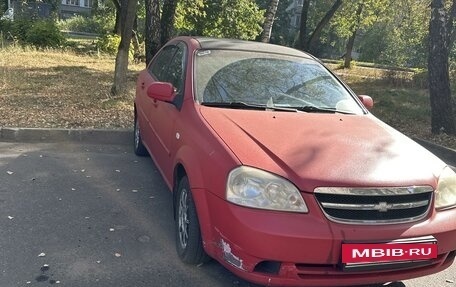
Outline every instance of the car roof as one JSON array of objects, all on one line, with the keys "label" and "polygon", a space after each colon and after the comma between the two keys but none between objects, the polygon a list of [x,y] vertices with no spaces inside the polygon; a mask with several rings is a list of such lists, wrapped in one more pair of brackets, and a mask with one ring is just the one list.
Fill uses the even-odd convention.
[{"label": "car roof", "polygon": [[272,44],[260,42],[249,41],[234,39],[213,38],[203,37],[191,37],[199,42],[201,49],[216,49],[233,50],[237,50],[259,52],[269,53],[282,54],[300,57],[313,58],[309,55],[299,50],[283,46]]}]

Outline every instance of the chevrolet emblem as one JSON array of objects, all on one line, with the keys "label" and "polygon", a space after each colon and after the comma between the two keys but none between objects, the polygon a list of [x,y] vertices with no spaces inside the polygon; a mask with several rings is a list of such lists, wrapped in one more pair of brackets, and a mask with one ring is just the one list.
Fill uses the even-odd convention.
[{"label": "chevrolet emblem", "polygon": [[374,209],[380,212],[386,212],[393,206],[391,205],[390,205],[386,202],[379,202],[379,204],[375,205],[374,204]]}]

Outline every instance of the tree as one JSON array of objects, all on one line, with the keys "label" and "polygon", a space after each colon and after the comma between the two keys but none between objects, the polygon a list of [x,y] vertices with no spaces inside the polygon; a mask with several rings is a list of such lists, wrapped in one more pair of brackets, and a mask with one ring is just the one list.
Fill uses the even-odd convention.
[{"label": "tree", "polygon": [[200,0],[197,1],[183,0],[178,6],[176,13],[177,17],[176,22],[176,28],[180,34],[186,34],[216,37],[236,38],[240,39],[253,40],[260,34],[262,28],[260,24],[264,19],[264,11],[259,9],[258,5],[253,0],[208,0],[204,1]]},{"label": "tree", "polygon": [[318,24],[317,26],[311,35],[308,41],[307,47],[309,51],[314,51],[312,50],[319,39],[322,31],[325,26],[329,23],[334,15],[341,5],[342,4],[342,0],[336,0],[334,3],[325,15]]},{"label": "tree", "polygon": [[172,37],[174,29],[175,17],[176,10],[178,2],[178,0],[165,0],[163,4],[163,9],[161,21],[161,45],[163,45]]},{"label": "tree", "polygon": [[355,15],[356,17],[356,22],[353,24],[352,33],[349,38],[347,42],[345,55],[344,62],[344,68],[350,68],[351,64],[353,47],[354,47],[354,43],[356,36],[356,34],[359,28],[361,20],[361,15],[363,11],[364,6],[364,2],[358,3],[358,7]]},{"label": "tree", "polygon": [[[423,68],[427,67],[430,9],[429,0],[381,0],[387,3],[380,8],[382,10],[371,15],[367,14],[370,8],[365,8],[363,13],[360,28],[363,32],[363,36],[357,44],[362,53],[360,55],[360,60],[384,64],[408,67],[416,67]],[[340,14],[336,15],[333,25],[339,36],[349,38],[349,22],[344,19],[340,21],[339,17],[345,18],[349,15],[354,13],[355,7],[344,5]],[[376,0],[371,3],[376,5]],[[370,19],[373,21],[366,21]]]},{"label": "tree", "polygon": [[146,65],[152,60],[153,56],[157,53],[161,46],[160,6],[160,0],[145,0],[146,15],[145,22],[145,47]]},{"label": "tree", "polygon": [[302,50],[307,50],[307,29],[308,15],[310,3],[311,0],[303,0],[303,6],[301,12],[300,30],[299,35],[299,42],[298,47]]},{"label": "tree", "polygon": [[383,17],[384,13],[391,3],[392,0],[356,0],[354,1],[345,2],[341,9],[334,18],[332,22],[332,26],[341,38],[348,38],[345,48],[344,65],[345,68],[349,68],[352,58],[352,53],[354,46],[356,37],[359,30],[368,30],[373,24],[377,22],[379,18]]},{"label": "tree", "polygon": [[449,71],[449,53],[453,45],[456,32],[454,31],[453,22],[456,17],[456,0],[454,0],[450,10],[446,9],[445,4],[446,0],[432,0],[431,7],[431,18],[429,26],[429,37],[430,37],[428,62],[429,82],[431,109],[431,127],[432,133],[439,133],[443,132],[449,134],[456,135],[456,125],[450,86]]},{"label": "tree", "polygon": [[271,1],[265,16],[265,20],[263,26],[263,30],[261,38],[261,41],[266,43],[270,42],[272,31],[273,26],[279,2],[279,0],[271,0]]},{"label": "tree", "polygon": [[308,16],[309,8],[311,0],[304,0],[303,5],[301,16],[300,33],[299,32],[300,42],[300,48],[303,50],[312,52],[314,48],[320,37],[324,27],[330,22],[336,12],[342,4],[344,0],[336,0],[325,14],[321,19],[316,26],[314,30],[311,34],[308,40],[306,40],[307,36],[308,20]]},{"label": "tree", "polygon": [[121,5],[121,21],[122,25],[121,40],[119,45],[115,64],[114,81],[111,90],[111,95],[119,95],[125,92],[126,88],[126,83],[128,68],[128,64],[129,50],[130,44],[132,37],[132,30],[136,15],[137,5],[137,0],[122,0]]},{"label": "tree", "polygon": [[120,36],[122,31],[121,22],[121,2],[118,0],[112,0],[113,5],[114,3],[115,11],[115,27],[114,25],[113,33]]}]

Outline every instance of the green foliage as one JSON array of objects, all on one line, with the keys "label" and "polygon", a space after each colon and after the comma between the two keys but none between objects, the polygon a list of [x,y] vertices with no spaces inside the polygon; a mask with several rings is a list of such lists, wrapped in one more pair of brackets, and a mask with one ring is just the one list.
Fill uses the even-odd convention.
[{"label": "green foliage", "polygon": [[77,16],[64,20],[58,22],[58,27],[62,30],[77,32],[81,32],[101,34],[105,32],[106,21],[100,21],[101,19],[94,17],[89,17],[78,15]]},{"label": "green foliage", "polygon": [[[338,35],[343,38],[347,38],[351,36],[354,31],[360,29],[366,29],[374,24],[383,15],[387,8],[390,0],[358,0],[354,1],[345,1],[340,10],[336,14],[331,23]],[[359,8],[362,8],[362,12],[359,18],[357,17],[356,13]]]},{"label": "green foliage", "polygon": [[117,35],[113,34],[106,34],[99,38],[96,44],[97,48],[101,51],[109,54],[114,55],[117,53],[121,38]]},{"label": "green foliage", "polygon": [[0,15],[4,15],[3,14],[6,10],[8,7],[8,0],[0,0]]},{"label": "green foliage", "polygon": [[[116,12],[115,6],[112,1],[103,1],[103,5],[94,7],[92,11],[92,15],[90,21],[98,28],[96,33],[103,34],[108,34],[113,32],[115,24]],[[144,1],[139,1],[142,2]]]},{"label": "green foliage", "polygon": [[13,39],[13,40],[21,42],[22,44],[26,44],[26,35],[28,30],[30,30],[33,24],[33,21],[29,20],[19,19],[16,20],[12,22],[11,30],[9,32],[8,30],[9,34]]},{"label": "green foliage", "polygon": [[8,32],[12,31],[13,22],[9,20],[0,20],[0,30],[5,36]]},{"label": "green foliage", "polygon": [[367,30],[360,44],[362,53],[360,58],[365,61],[372,61],[378,63],[410,67],[426,67],[427,63],[427,52],[428,30],[430,12],[428,3],[424,0],[398,0],[393,2],[385,14],[381,21],[368,30]]},{"label": "green foliage", "polygon": [[14,21],[10,21],[4,20],[0,21],[0,29],[5,37],[7,39],[15,43],[18,43],[24,46],[29,45],[35,46],[37,48],[55,48],[63,46],[66,42],[64,37],[53,20],[33,20],[19,19]]},{"label": "green foliage", "polygon": [[187,0],[183,0],[179,2],[176,13],[176,19],[175,26],[179,34],[189,34],[216,37],[220,37],[244,39],[255,39],[257,35],[261,32],[261,26],[263,19],[264,11],[259,9],[258,5],[252,0],[199,0],[195,1]]},{"label": "green foliage", "polygon": [[44,48],[49,47],[54,48],[61,47],[65,43],[65,39],[63,35],[58,28],[54,21],[50,20],[39,20],[37,21],[33,21],[31,27],[26,31],[25,36],[25,42],[38,48]]}]

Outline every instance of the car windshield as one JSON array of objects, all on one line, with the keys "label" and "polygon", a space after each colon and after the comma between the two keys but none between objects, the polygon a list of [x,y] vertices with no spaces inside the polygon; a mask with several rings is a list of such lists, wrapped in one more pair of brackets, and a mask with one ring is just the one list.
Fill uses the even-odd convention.
[{"label": "car windshield", "polygon": [[203,105],[236,108],[270,109],[286,111],[329,112],[338,112],[352,114],[363,114],[363,110],[344,87],[319,63],[313,59],[268,53],[262,53],[246,51],[226,50],[201,50],[196,53],[195,64],[195,84],[196,100]]}]

